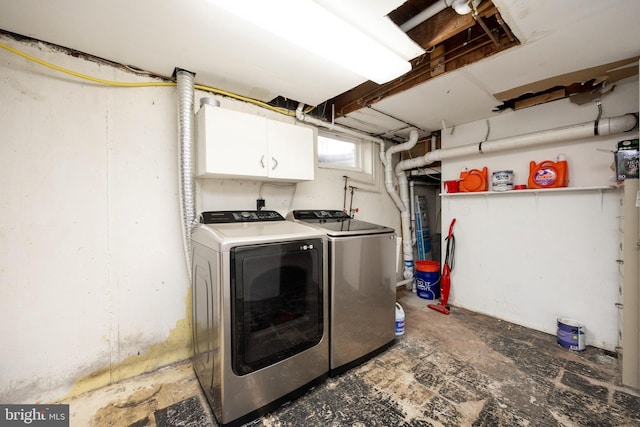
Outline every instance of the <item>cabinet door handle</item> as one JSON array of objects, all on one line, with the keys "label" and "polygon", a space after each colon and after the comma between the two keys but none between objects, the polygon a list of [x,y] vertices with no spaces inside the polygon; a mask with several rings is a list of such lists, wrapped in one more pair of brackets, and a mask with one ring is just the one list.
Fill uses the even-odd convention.
[{"label": "cabinet door handle", "polygon": [[275,170],[278,165],[278,161],[273,157],[272,156],[273,165],[272,170]]},{"label": "cabinet door handle", "polygon": [[619,309],[623,309],[623,304],[621,303],[615,303],[615,307]]},{"label": "cabinet door handle", "polygon": [[619,264],[624,264],[624,260],[620,259],[616,259],[616,262]]},{"label": "cabinet door handle", "polygon": [[266,156],[262,155],[260,162],[262,168],[265,168],[264,157]]}]

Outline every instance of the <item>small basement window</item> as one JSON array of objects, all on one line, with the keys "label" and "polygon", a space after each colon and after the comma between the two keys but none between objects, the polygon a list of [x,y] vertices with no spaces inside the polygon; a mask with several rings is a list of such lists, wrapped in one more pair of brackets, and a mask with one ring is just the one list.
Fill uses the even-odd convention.
[{"label": "small basement window", "polygon": [[318,135],[318,144],[317,148],[318,156],[318,165],[320,168],[340,170],[353,181],[365,185],[361,188],[370,187],[369,191],[373,190],[378,191],[378,184],[375,179],[376,167],[374,160],[374,155],[379,148],[377,144],[359,138],[332,133],[328,131],[319,130]]},{"label": "small basement window", "polygon": [[321,166],[350,169],[360,169],[360,158],[359,141],[352,139],[326,134],[318,134],[318,160]]}]

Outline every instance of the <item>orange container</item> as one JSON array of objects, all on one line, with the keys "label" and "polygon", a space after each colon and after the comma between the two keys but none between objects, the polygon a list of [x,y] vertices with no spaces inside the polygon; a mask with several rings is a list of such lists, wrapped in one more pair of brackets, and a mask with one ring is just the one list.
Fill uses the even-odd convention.
[{"label": "orange container", "polygon": [[538,189],[543,188],[551,188],[568,187],[568,167],[566,159],[555,162],[547,160],[537,164],[533,161],[530,162],[530,172],[528,182],[528,188],[534,188]]},{"label": "orange container", "polygon": [[459,187],[459,192],[473,192],[488,191],[488,171],[486,166],[482,170],[474,169],[466,171],[461,172],[460,176]]},{"label": "orange container", "polygon": [[426,272],[439,272],[440,270],[440,263],[436,261],[424,260],[418,260],[415,262],[415,266],[417,271]]}]

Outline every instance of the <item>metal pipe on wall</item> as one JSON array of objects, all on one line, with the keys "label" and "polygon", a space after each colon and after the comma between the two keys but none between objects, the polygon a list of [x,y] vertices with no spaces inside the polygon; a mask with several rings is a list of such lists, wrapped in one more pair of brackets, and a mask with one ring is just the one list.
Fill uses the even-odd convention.
[{"label": "metal pipe on wall", "polygon": [[191,230],[196,217],[195,210],[195,185],[193,161],[194,133],[194,74],[186,70],[176,69],[176,75],[178,106],[178,126],[179,148],[179,184],[183,230],[183,243],[188,272],[191,278]]}]

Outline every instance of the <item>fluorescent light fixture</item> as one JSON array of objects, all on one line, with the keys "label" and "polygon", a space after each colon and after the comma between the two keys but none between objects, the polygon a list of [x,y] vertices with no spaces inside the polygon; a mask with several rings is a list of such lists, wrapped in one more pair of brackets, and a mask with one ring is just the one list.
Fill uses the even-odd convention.
[{"label": "fluorescent light fixture", "polygon": [[379,84],[383,84],[400,76],[411,70],[410,63],[392,51],[311,0],[278,0],[274,1],[256,0],[210,0],[213,4],[235,15],[277,35],[290,42],[306,49],[338,65]]}]

